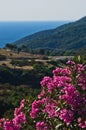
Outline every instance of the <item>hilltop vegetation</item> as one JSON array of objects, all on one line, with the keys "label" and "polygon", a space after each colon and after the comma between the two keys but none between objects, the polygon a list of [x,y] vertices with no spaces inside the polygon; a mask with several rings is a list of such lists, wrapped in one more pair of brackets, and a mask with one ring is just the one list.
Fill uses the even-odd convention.
[{"label": "hilltop vegetation", "polygon": [[47,30],[39,32],[29,36],[27,36],[19,40],[14,43],[15,44],[20,47],[23,45],[24,45],[29,49],[35,50],[34,51],[34,52],[41,48],[42,49],[47,50],[53,53],[51,54],[54,55],[75,55],[79,54],[84,55],[86,54],[84,53],[86,49],[86,17],[83,18],[79,20],[78,21],[63,25],[57,28],[51,30]]}]

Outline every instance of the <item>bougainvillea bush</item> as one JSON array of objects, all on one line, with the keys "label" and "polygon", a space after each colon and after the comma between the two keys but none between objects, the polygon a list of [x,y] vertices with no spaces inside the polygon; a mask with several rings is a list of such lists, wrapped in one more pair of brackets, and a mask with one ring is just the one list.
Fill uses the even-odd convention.
[{"label": "bougainvillea bush", "polygon": [[[16,112],[19,110],[15,109],[14,119],[11,120],[11,121],[4,119],[4,122],[2,118],[1,121],[1,128],[2,126],[4,130],[19,130],[22,128],[22,124],[24,125],[26,121],[27,129],[28,130],[30,130],[28,126],[30,123],[31,125],[30,121],[32,121],[34,126],[34,129],[32,130],[79,130],[86,129],[86,66],[82,64],[78,63],[77,64],[73,61],[68,61],[67,64],[68,65],[64,68],[57,68],[54,70],[53,71],[53,76],[51,77],[45,76],[43,79],[40,83],[42,87],[42,90],[35,101],[34,100],[30,106],[29,102],[26,108],[25,106],[26,113],[25,111],[26,115],[22,112]],[[9,128],[11,127],[11,129],[8,129],[7,126],[8,126],[11,125]],[[30,117],[30,118],[27,117],[31,116]],[[15,127],[17,127],[18,125],[18,128]]]}]

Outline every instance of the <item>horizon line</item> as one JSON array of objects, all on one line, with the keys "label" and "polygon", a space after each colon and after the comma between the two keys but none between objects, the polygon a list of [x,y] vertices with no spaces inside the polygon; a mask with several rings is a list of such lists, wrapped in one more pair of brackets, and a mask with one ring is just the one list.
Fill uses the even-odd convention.
[{"label": "horizon line", "polygon": [[76,20],[0,20],[0,22],[71,22]]}]

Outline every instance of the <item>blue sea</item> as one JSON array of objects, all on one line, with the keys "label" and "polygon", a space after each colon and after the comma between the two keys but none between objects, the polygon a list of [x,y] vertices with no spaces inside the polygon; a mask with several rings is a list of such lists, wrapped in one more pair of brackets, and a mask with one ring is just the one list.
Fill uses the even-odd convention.
[{"label": "blue sea", "polygon": [[21,38],[34,33],[44,30],[53,29],[57,27],[66,23],[68,22],[66,21],[43,21],[39,22],[35,21],[37,22],[33,21],[35,22],[0,22],[0,48],[3,48],[4,47],[6,43],[11,43],[15,41],[20,39]]}]

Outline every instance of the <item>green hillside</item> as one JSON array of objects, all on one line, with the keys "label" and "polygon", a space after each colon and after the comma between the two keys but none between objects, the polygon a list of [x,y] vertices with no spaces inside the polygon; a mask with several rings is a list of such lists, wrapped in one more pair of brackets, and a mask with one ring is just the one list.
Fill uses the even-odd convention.
[{"label": "green hillside", "polygon": [[82,54],[82,56],[85,52],[86,48],[86,17],[83,18],[77,21],[67,24],[61,26],[57,28],[51,30],[47,30],[36,33],[25,37],[15,42],[16,45],[19,46],[25,45],[29,48],[33,49],[37,49],[41,48],[46,50],[50,50],[58,54],[59,55],[67,55]]}]

